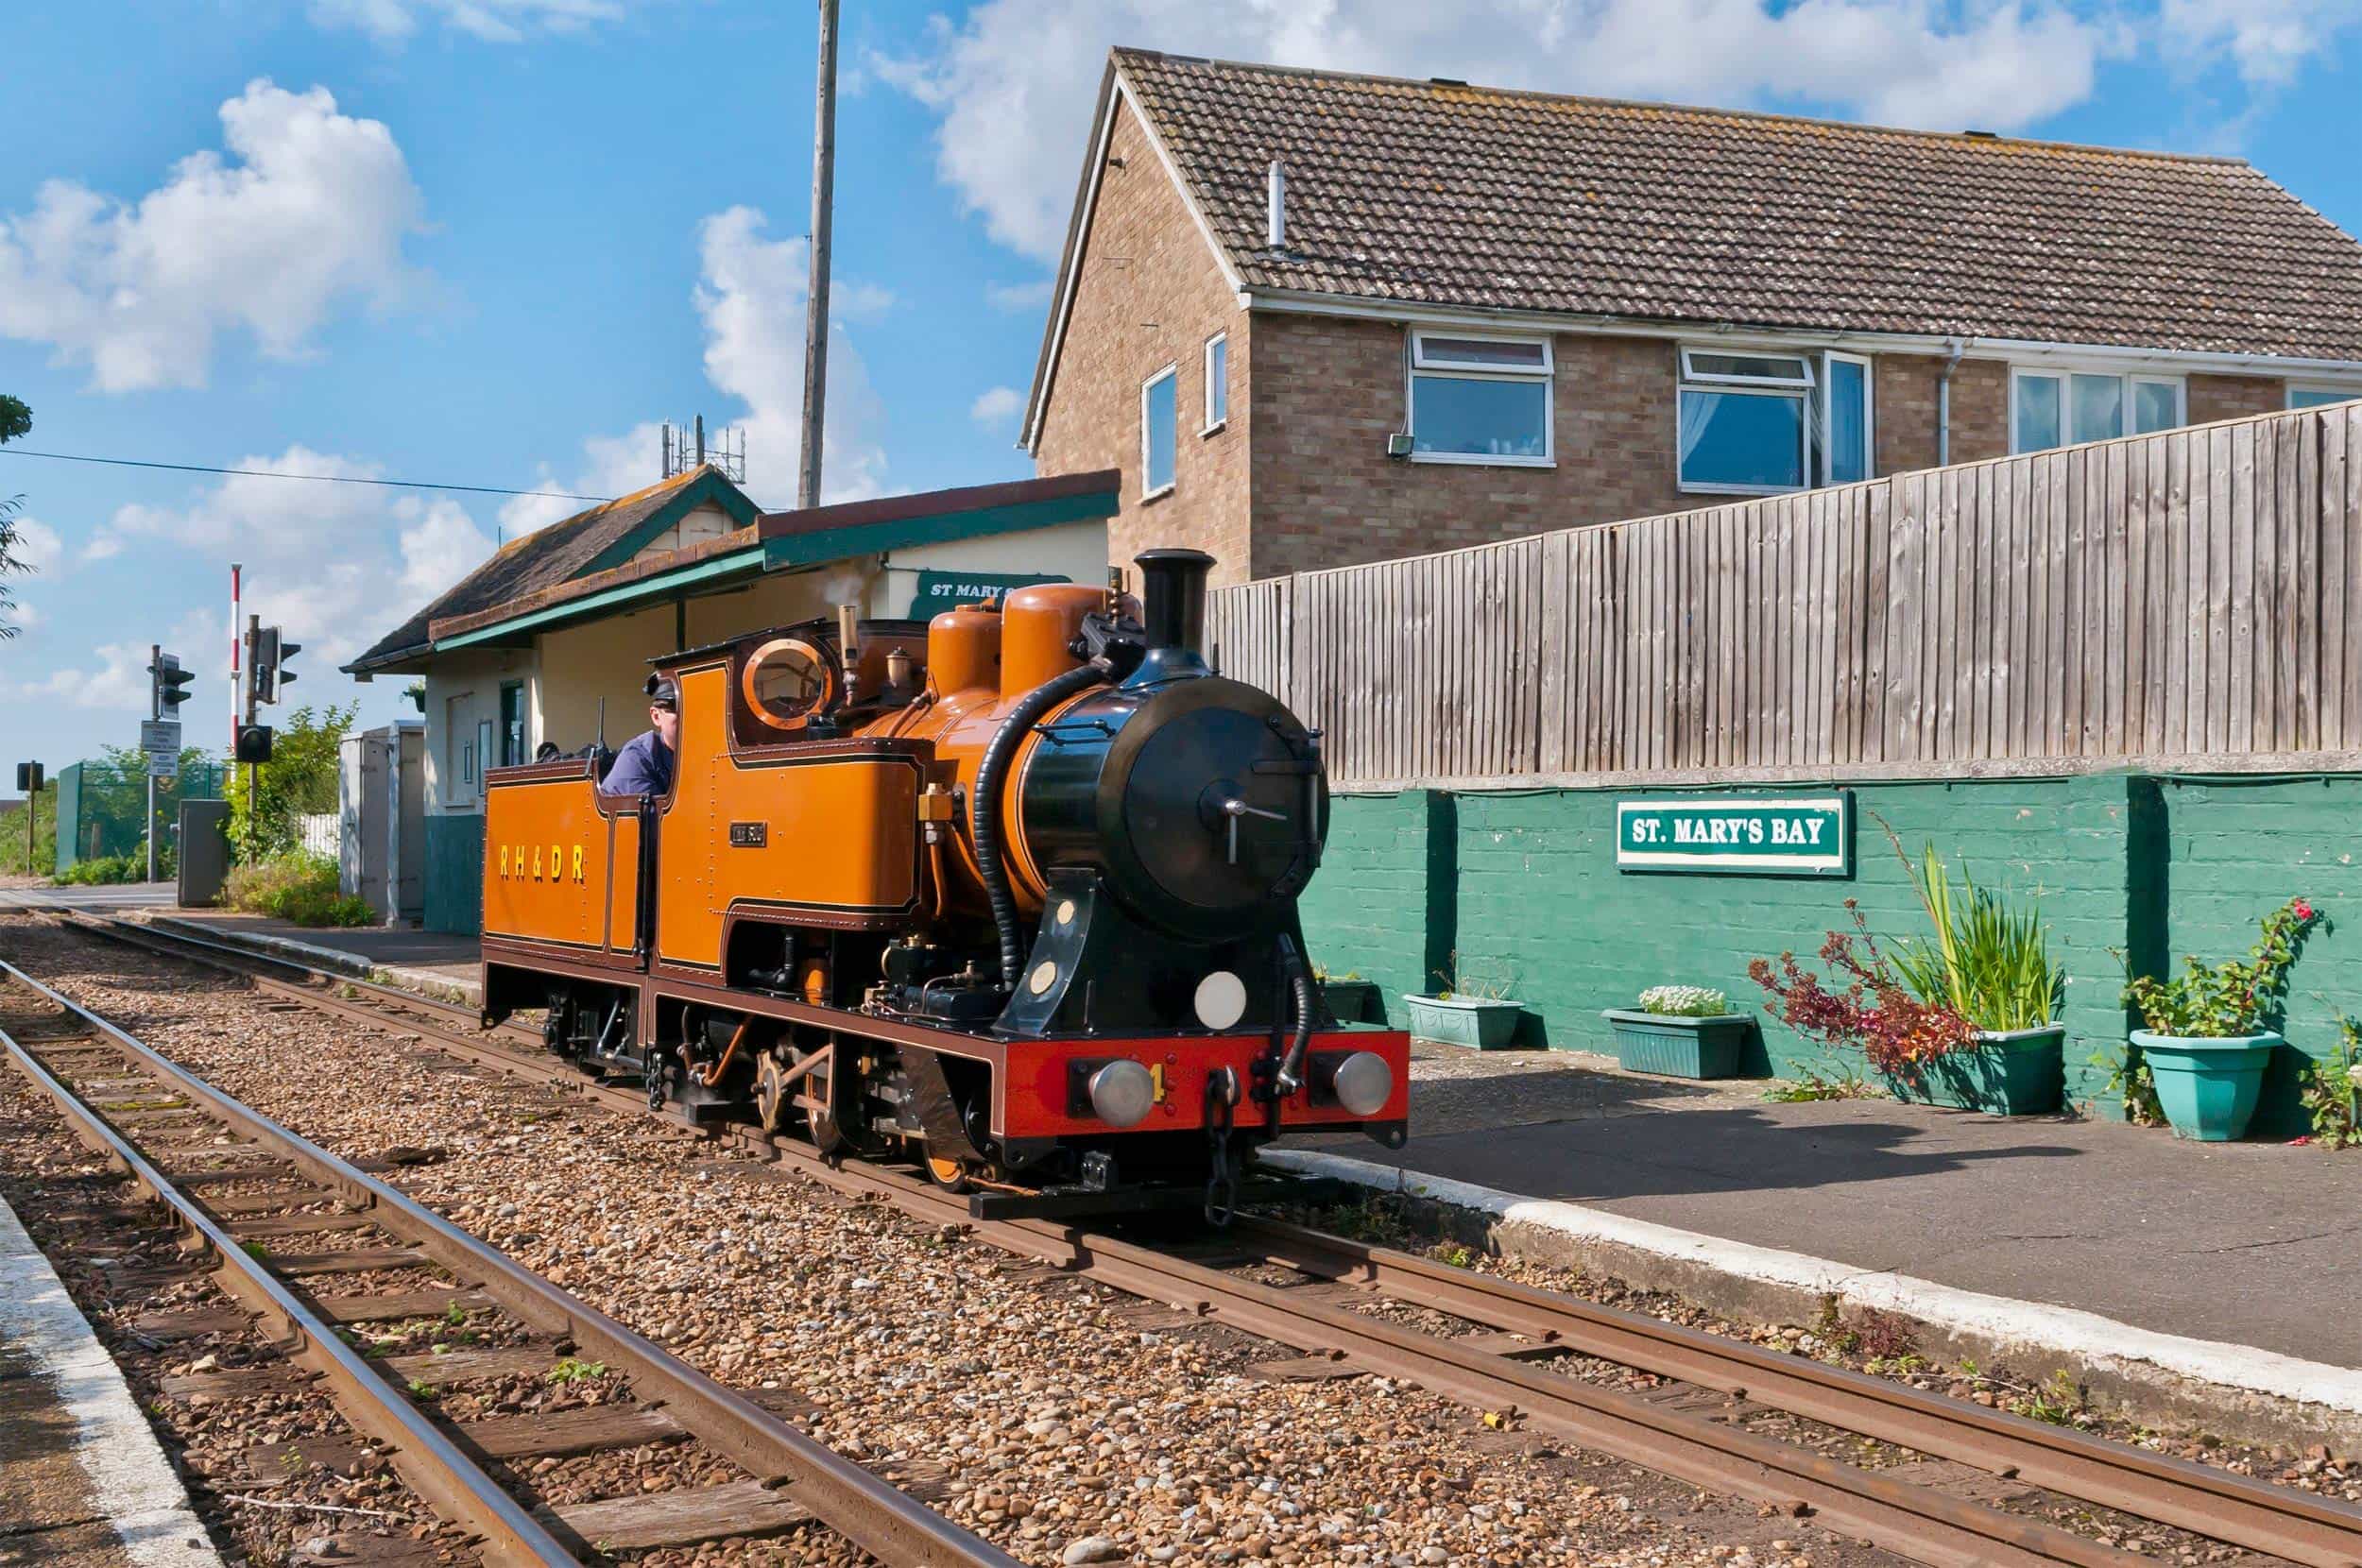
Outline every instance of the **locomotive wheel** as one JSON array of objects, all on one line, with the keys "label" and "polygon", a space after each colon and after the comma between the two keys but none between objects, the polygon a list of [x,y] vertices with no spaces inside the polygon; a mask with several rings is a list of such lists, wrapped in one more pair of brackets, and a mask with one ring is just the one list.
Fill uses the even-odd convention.
[{"label": "locomotive wheel", "polygon": [[755,1097],[761,1129],[767,1133],[777,1133],[781,1130],[794,1090],[781,1082],[786,1069],[772,1053],[766,1052],[758,1059]]},{"label": "locomotive wheel", "polygon": [[964,1194],[970,1190],[971,1183],[965,1164],[957,1158],[945,1158],[929,1155],[923,1157],[922,1162],[929,1175],[938,1186],[952,1194]]}]

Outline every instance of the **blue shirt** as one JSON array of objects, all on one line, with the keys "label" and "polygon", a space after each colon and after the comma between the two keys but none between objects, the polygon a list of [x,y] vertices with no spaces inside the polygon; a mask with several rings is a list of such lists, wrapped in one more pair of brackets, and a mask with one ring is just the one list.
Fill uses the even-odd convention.
[{"label": "blue shirt", "polygon": [[600,788],[605,794],[664,795],[670,790],[674,768],[674,755],[653,729],[633,739],[621,749]]}]

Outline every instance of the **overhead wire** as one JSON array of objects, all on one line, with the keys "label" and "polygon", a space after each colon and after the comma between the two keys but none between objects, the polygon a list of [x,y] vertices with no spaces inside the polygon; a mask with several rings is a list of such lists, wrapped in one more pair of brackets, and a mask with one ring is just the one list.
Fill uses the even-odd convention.
[{"label": "overhead wire", "polygon": [[62,453],[0,446],[0,456],[20,456],[77,463],[184,472],[347,484],[471,493],[605,503],[613,497],[553,491],[359,476],[302,473]]}]

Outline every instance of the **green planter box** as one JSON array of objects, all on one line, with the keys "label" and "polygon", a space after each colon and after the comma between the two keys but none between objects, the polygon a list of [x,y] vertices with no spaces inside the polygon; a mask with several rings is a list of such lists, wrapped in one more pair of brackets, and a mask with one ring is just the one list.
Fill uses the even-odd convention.
[{"label": "green planter box", "polygon": [[1405,994],[1409,1033],[1420,1039],[1483,1049],[1506,1048],[1514,1038],[1524,1006],[1513,1000],[1433,997]]},{"label": "green planter box", "polygon": [[2229,1141],[2242,1136],[2256,1108],[2263,1076],[2281,1036],[2269,1032],[2229,1038],[2175,1037],[2135,1029],[2130,1036],[2150,1069],[2160,1106],[2176,1135],[2200,1141]]},{"label": "green planter box", "polygon": [[2040,1028],[2008,1031],[1980,1031],[1977,1044],[1947,1053],[1925,1065],[1917,1076],[1883,1074],[1887,1089],[1899,1100],[1977,1111],[1996,1116],[2056,1113],[2063,1100],[2062,1051],[2065,1025],[2055,1024]]},{"label": "green planter box", "polygon": [[1388,1023],[1378,982],[1365,980],[1330,980],[1321,982],[1324,998],[1331,1014],[1342,1023],[1365,1023],[1382,1025]]},{"label": "green planter box", "polygon": [[1601,1014],[1609,1022],[1619,1065],[1631,1071],[1699,1079],[1717,1079],[1736,1076],[1754,1018],[1747,1014],[1730,1014],[1708,1017],[1666,1015],[1635,1011],[1607,1010]]}]

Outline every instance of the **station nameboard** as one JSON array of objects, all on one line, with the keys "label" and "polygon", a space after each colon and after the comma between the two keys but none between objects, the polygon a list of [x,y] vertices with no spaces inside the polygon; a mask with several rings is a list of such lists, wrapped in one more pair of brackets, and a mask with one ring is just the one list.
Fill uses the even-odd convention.
[{"label": "station nameboard", "polygon": [[1046,583],[1065,583],[1070,579],[1056,575],[920,570],[908,618],[922,621],[949,609],[1003,596],[1016,588]]},{"label": "station nameboard", "polygon": [[1851,873],[1851,793],[1829,796],[1745,799],[1711,797],[1628,800],[1617,802],[1617,864],[1623,871],[1748,873],[1807,877],[1845,877]]}]

